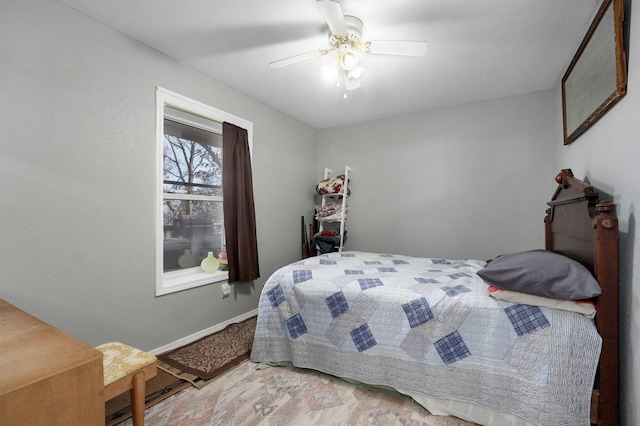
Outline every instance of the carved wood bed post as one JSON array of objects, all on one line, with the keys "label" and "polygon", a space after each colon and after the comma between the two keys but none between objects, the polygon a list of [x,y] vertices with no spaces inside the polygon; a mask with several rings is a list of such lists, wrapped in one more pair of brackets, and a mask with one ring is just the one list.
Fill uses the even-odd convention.
[{"label": "carved wood bed post", "polygon": [[599,333],[603,340],[601,355],[592,398],[591,422],[603,426],[618,426],[619,421],[619,245],[618,219],[615,212],[615,204],[609,201],[598,201],[599,193],[595,188],[575,178],[570,169],[564,169],[555,178],[558,185],[546,211],[545,224],[545,248],[565,255],[580,262],[590,269],[602,288],[602,294],[596,298],[597,312],[595,320]]},{"label": "carved wood bed post", "polygon": [[603,289],[602,295],[597,298],[597,309],[596,322],[599,332],[603,339],[603,344],[599,367],[598,387],[600,391],[598,407],[599,425],[619,425],[619,293],[618,289],[619,281],[618,259],[619,253],[619,241],[618,219],[615,214],[615,204],[605,201],[596,205],[596,215],[593,221],[593,226],[597,235],[595,252],[599,254],[595,260],[594,273]]}]

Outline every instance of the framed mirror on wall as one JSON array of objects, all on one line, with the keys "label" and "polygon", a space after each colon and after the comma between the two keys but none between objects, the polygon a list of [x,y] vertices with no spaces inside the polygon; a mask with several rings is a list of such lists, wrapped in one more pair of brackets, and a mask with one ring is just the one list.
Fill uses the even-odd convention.
[{"label": "framed mirror on wall", "polygon": [[623,38],[624,5],[622,0],[604,0],[603,3],[562,79],[562,90],[564,141],[565,146],[572,143],[625,95],[627,83],[627,72]]}]

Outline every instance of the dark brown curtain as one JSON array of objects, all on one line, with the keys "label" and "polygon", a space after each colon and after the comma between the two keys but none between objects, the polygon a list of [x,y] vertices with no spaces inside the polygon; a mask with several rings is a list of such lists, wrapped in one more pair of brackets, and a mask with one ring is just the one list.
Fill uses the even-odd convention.
[{"label": "dark brown curtain", "polygon": [[223,122],[223,199],[224,221],[229,269],[229,282],[256,280],[260,276],[259,272],[252,176],[252,172],[247,130],[236,126],[230,123]]}]

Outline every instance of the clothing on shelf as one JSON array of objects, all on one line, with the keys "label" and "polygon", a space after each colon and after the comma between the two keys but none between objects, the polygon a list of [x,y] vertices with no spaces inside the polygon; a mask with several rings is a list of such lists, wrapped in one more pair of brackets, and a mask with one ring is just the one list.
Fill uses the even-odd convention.
[{"label": "clothing on shelf", "polygon": [[[316,212],[315,216],[316,220],[333,221],[331,220],[337,221],[341,220],[343,206],[342,202],[327,202],[325,205],[317,206],[315,210]],[[348,206],[345,210],[345,215],[348,211]]]},{"label": "clothing on shelf", "polygon": [[[315,234],[313,238],[313,242],[316,246],[319,253],[320,254],[328,253],[336,251],[341,245],[341,240],[339,232],[336,230],[325,230]],[[347,233],[345,229],[343,240],[342,238],[342,244],[346,243]]]},{"label": "clothing on shelf", "polygon": [[[316,192],[321,195],[330,194],[343,194],[343,188],[345,185],[345,179],[348,187],[349,180],[344,174],[333,177],[327,177],[319,183],[316,187]],[[347,195],[349,195],[349,188],[347,188]]]}]

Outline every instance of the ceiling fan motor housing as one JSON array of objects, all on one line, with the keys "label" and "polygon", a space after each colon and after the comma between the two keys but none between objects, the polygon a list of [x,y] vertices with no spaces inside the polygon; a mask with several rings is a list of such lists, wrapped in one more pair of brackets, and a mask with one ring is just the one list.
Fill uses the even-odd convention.
[{"label": "ceiling fan motor housing", "polygon": [[359,47],[362,43],[362,36],[363,22],[356,17],[348,15],[344,15],[344,19],[347,29],[347,35],[342,35],[330,34],[329,41],[330,45],[336,48],[343,44],[348,44],[352,47]]}]

